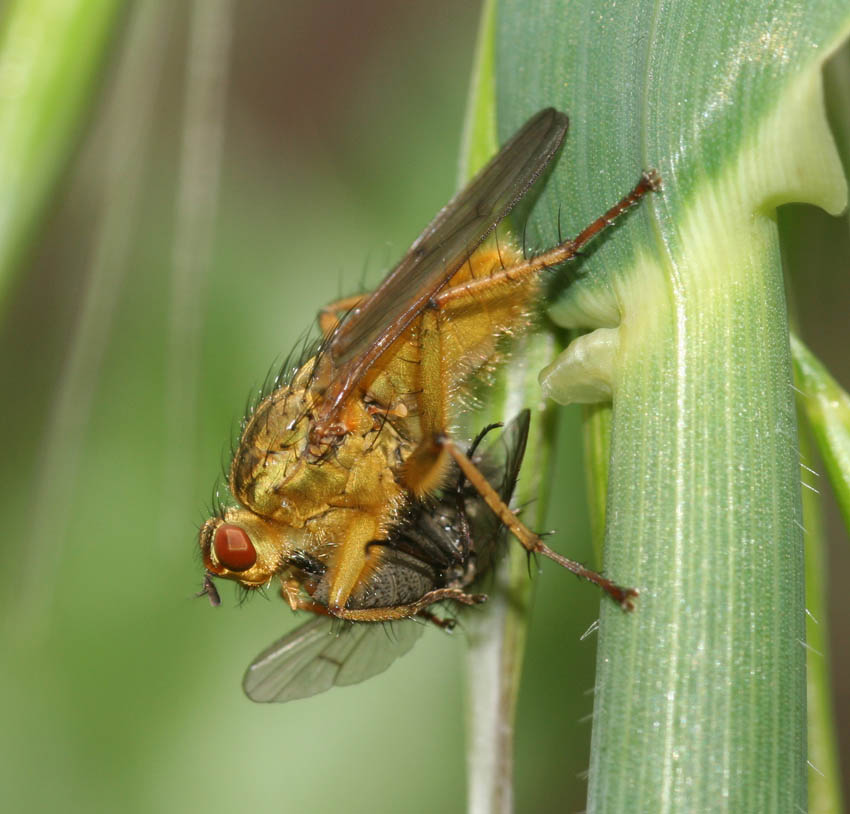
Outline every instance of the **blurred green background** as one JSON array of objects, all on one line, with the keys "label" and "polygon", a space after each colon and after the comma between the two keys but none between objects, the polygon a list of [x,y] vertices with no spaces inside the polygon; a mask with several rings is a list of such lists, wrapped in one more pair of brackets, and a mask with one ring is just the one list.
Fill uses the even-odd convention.
[{"label": "blurred green background", "polygon": [[[196,535],[247,396],[300,338],[322,304],[375,282],[455,189],[458,149],[477,23],[478,3],[366,0],[356,5],[324,0],[312,3],[234,3],[229,38],[219,198],[208,253],[195,287],[175,288],[174,271],[186,70],[193,25],[188,4],[150,4],[147,35],[131,11],[121,18],[93,111],[0,323],[0,367],[5,453],[0,461],[3,508],[3,664],[0,685],[6,701],[0,737],[0,787],[5,810],[230,811],[259,807],[290,811],[405,812],[462,811],[465,805],[462,660],[463,638],[428,630],[413,652],[374,680],[286,706],[254,706],[240,693],[240,676],[253,656],[299,621],[274,594],[239,605],[236,591],[223,584],[221,609],[193,597],[202,582]],[[579,638],[597,617],[598,595],[545,562],[538,585],[518,714],[516,784],[517,811],[580,811],[584,803],[595,644]],[[847,222],[799,208],[810,221],[811,246],[788,248],[812,259],[819,283],[800,292],[805,338],[844,385],[850,384],[846,316],[850,293],[846,268],[826,272],[836,242],[847,257]],[[579,559],[591,560],[576,434],[579,410],[563,410],[557,505],[547,525],[559,530],[554,546]],[[844,754],[850,747],[850,657],[847,591],[833,590],[834,676]],[[850,573],[847,541],[833,516],[833,574]],[[121,70],[134,43],[144,56],[133,70]],[[131,145],[115,170],[108,158],[123,140]]]}]

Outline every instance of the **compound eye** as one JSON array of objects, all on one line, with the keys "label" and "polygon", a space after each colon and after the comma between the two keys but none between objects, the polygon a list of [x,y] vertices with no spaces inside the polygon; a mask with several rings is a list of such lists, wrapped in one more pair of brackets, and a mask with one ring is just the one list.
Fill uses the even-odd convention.
[{"label": "compound eye", "polygon": [[223,524],[216,530],[213,542],[213,548],[219,562],[231,571],[240,572],[247,570],[255,564],[257,557],[256,551],[247,533],[240,527],[228,524]]}]

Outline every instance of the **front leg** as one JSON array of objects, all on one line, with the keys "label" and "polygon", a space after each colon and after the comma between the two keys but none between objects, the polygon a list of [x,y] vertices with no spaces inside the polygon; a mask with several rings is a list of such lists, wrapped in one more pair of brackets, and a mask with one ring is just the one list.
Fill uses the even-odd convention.
[{"label": "front leg", "polygon": [[329,337],[332,333],[339,323],[341,315],[346,313],[363,301],[367,295],[365,293],[344,298],[331,303],[321,309],[317,318],[321,332],[324,337]]},{"label": "front leg", "polygon": [[319,615],[330,615],[327,607],[304,597],[302,593],[302,588],[301,583],[296,579],[291,577],[286,579],[281,579],[281,595],[293,611],[304,610]]},{"label": "front leg", "polygon": [[[345,512],[346,516],[345,530],[336,537],[341,541],[337,546],[328,575],[329,584],[328,609],[331,615],[343,618],[343,612],[353,591],[363,577],[368,573],[369,543],[380,538],[380,524],[376,518],[376,514],[353,509]],[[371,560],[376,557],[372,553]]]},{"label": "front leg", "polygon": [[447,415],[449,395],[443,350],[441,313],[435,308],[423,311],[420,324],[420,336],[421,358],[419,366],[419,409],[421,424],[422,440],[404,464],[402,475],[405,485],[417,498],[426,495],[441,487],[450,457],[443,448],[434,440],[445,433],[447,426]]}]

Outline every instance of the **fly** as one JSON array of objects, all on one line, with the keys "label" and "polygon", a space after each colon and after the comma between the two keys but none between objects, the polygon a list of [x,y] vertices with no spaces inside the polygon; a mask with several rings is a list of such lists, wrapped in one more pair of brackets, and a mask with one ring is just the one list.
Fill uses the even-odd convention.
[{"label": "fly", "polygon": [[[211,577],[231,578],[249,590],[278,580],[284,598],[294,610],[307,610],[320,617],[301,628],[278,644],[262,664],[288,660],[274,653],[337,654],[324,662],[359,660],[368,626],[345,627],[335,645],[326,634],[333,620],[367,623],[423,618],[441,621],[428,609],[438,603],[476,604],[482,597],[467,591],[472,581],[461,574],[475,554],[475,535],[454,525],[485,507],[530,552],[543,555],[599,586],[624,609],[631,610],[636,593],[553,551],[508,508],[508,496],[457,442],[449,431],[464,384],[495,355],[498,338],[527,329],[543,271],[566,261],[661,182],[654,172],[645,172],[631,191],[575,237],[531,258],[512,244],[487,238],[529,190],[560,149],[568,128],[567,116],[549,107],[535,115],[507,142],[485,168],[438,213],[374,293],[347,298],[323,308],[318,318],[322,336],[317,348],[246,417],[229,472],[229,489],[236,503],[208,520],[199,532],[206,574],[206,594],[216,596]],[[413,563],[400,564],[412,533],[409,519],[427,525],[430,511],[445,514],[449,507],[446,485],[460,476],[465,494],[451,524],[424,549],[413,548],[412,559],[425,570],[415,579]],[[258,700],[282,700],[269,690],[252,691],[252,677],[265,672],[256,661],[246,678],[246,690]],[[389,581],[404,582],[405,590],[376,591],[375,586]]]}]

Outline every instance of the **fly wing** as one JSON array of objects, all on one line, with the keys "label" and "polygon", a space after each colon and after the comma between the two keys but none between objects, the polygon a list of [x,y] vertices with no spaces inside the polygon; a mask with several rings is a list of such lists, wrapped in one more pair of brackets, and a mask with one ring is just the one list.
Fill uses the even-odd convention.
[{"label": "fly wing", "polygon": [[493,484],[497,489],[505,503],[509,504],[515,488],[527,445],[530,423],[530,413],[529,409],[524,409],[509,422],[497,440],[498,448],[486,448],[483,455],[490,461],[489,465],[502,473],[502,479],[500,484]]},{"label": "fly wing", "polygon": [[378,288],[347,315],[330,339],[328,348],[337,372],[327,395],[328,413],[333,412],[380,356],[404,331],[424,308],[433,295],[442,288],[495,227],[523,197],[559,149],[568,128],[567,116],[548,107],[532,117],[482,170],[440,211]]},{"label": "fly wing", "polygon": [[336,686],[355,684],[384,671],[397,658],[409,651],[422,632],[424,626],[412,620],[403,620],[391,625],[368,623],[351,623],[340,625],[339,621],[326,616],[317,616],[281,638],[256,657],[246,671],[243,680],[243,688],[247,696],[256,702],[282,702],[312,696]]},{"label": "fly wing", "polygon": [[[244,674],[243,690],[254,702],[283,702],[316,695],[333,687],[358,683],[386,670],[394,660],[408,652],[422,633],[424,625],[412,619],[386,624],[360,622],[346,623],[328,616],[315,616],[274,643],[255,658]],[[385,566],[398,581],[399,572],[420,558],[425,565],[444,558],[447,565],[461,548],[456,527],[457,493],[450,490],[436,505],[422,504],[387,541],[387,558]],[[506,502],[510,501],[525,449],[529,424],[529,411],[524,409],[475,459],[484,474]],[[503,537],[504,527],[471,485],[461,483],[462,495],[476,550],[478,573],[486,572],[490,567],[499,540]],[[394,601],[408,601],[414,597],[395,596]]]}]

